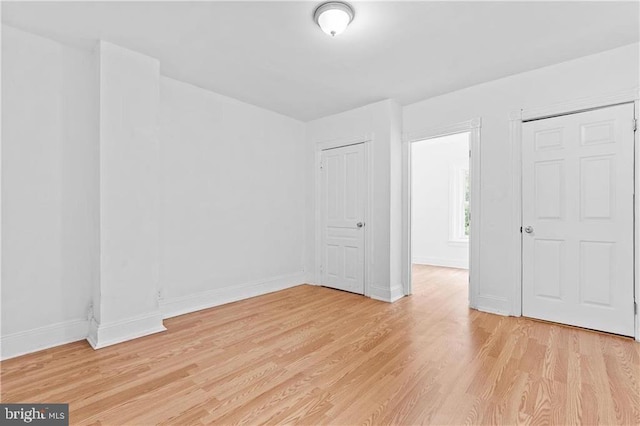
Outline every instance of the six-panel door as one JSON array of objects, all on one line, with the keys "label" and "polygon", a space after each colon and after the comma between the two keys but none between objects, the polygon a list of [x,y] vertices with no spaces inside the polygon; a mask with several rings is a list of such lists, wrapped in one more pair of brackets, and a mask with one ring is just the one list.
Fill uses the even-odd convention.
[{"label": "six-panel door", "polygon": [[364,294],[364,236],[365,178],[364,143],[326,150],[322,152],[322,263],[322,285],[361,294]]},{"label": "six-panel door", "polygon": [[634,335],[633,286],[633,229],[634,164],[633,103],[523,123],[523,315],[535,318],[630,336]]}]

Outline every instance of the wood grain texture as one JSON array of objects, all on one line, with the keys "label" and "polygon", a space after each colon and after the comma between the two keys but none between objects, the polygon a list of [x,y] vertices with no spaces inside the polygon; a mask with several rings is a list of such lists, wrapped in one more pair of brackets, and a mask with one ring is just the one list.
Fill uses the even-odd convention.
[{"label": "wood grain texture", "polygon": [[83,341],[1,362],[2,402],[69,402],[72,424],[135,425],[166,424],[319,424],[352,425],[394,424],[401,425],[427,424],[442,425],[481,424],[640,425],[640,344],[625,338],[521,318],[508,318],[467,309],[467,271],[418,265],[414,269],[414,295],[390,304],[339,291],[306,285],[166,320],[167,332],[94,351]]}]

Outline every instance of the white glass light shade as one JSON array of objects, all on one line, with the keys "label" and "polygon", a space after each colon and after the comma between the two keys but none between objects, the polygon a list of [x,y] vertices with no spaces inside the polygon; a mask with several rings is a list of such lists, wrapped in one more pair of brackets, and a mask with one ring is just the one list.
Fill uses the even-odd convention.
[{"label": "white glass light shade", "polygon": [[353,19],[354,15],[353,9],[348,4],[340,2],[328,2],[319,6],[314,13],[314,18],[316,22],[325,33],[332,36],[336,36],[344,31]]},{"label": "white glass light shade", "polygon": [[332,10],[328,10],[322,13],[318,18],[318,24],[323,31],[327,34],[333,36],[337,35],[343,32],[347,27],[350,21],[349,15],[345,12],[341,10],[334,9]]}]

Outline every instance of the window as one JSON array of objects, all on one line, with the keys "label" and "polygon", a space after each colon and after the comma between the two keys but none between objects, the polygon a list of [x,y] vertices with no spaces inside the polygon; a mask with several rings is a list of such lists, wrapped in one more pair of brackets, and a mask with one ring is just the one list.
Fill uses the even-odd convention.
[{"label": "window", "polygon": [[469,205],[470,195],[469,168],[455,167],[451,170],[450,189],[450,218],[449,222],[450,232],[450,242],[455,243],[468,243],[470,223],[470,214]]}]

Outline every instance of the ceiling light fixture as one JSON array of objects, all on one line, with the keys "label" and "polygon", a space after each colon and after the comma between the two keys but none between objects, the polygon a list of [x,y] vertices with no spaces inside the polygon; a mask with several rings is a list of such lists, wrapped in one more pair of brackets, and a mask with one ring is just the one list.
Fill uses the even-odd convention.
[{"label": "ceiling light fixture", "polygon": [[355,15],[354,9],[349,4],[338,1],[332,1],[321,4],[317,7],[314,13],[314,20],[325,33],[333,37],[343,32],[351,22]]}]

